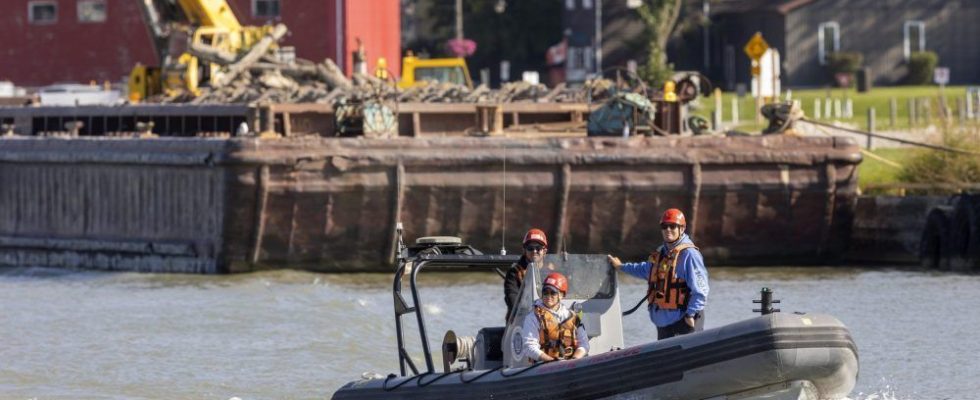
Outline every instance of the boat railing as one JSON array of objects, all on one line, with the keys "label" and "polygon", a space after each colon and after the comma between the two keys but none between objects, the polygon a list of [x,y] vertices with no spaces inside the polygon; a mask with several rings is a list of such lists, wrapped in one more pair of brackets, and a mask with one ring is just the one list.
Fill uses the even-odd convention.
[{"label": "boat railing", "polygon": [[[417,277],[420,272],[427,267],[436,266],[457,269],[484,269],[491,270],[503,267],[508,267],[520,259],[519,255],[463,255],[421,254],[411,259],[400,259],[399,266],[395,273],[393,288],[396,334],[398,350],[400,372],[401,376],[406,376],[406,365],[414,375],[418,375],[419,371],[406,350],[402,321],[402,317],[407,314],[415,314],[418,326],[423,355],[425,362],[426,372],[430,374],[435,372],[432,356],[429,347],[425,319],[420,306],[421,300],[417,285]],[[403,295],[403,285],[402,280],[409,268],[409,286],[413,306],[409,307]]]}]

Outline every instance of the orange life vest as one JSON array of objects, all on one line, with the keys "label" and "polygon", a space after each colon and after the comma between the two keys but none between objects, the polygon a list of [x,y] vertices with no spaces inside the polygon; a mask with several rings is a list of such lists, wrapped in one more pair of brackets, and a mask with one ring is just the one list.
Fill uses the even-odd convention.
[{"label": "orange life vest", "polygon": [[686,311],[690,295],[690,290],[685,279],[676,276],[676,265],[681,251],[690,248],[698,249],[693,244],[683,243],[673,248],[666,256],[662,257],[659,250],[651,254],[649,260],[651,267],[648,279],[648,291],[647,295],[648,307],[656,305],[659,309],[672,310],[680,309]]},{"label": "orange life vest", "polygon": [[576,329],[580,325],[578,316],[574,313],[564,321],[559,322],[555,316],[551,312],[540,306],[536,306],[534,311],[540,325],[539,334],[539,341],[542,351],[546,354],[556,359],[570,359],[579,345],[578,339],[576,336]]}]

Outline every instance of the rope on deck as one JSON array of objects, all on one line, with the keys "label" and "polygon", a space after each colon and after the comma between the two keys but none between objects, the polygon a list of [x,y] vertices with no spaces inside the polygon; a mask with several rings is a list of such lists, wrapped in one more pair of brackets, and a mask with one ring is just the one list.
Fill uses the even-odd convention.
[{"label": "rope on deck", "polygon": [[804,117],[798,121],[809,123],[814,125],[821,126],[853,133],[865,135],[881,139],[889,140],[905,144],[960,154],[980,156],[980,152],[945,146],[940,145],[936,145],[920,142],[888,136],[852,128],[838,126],[824,122],[816,121]]}]

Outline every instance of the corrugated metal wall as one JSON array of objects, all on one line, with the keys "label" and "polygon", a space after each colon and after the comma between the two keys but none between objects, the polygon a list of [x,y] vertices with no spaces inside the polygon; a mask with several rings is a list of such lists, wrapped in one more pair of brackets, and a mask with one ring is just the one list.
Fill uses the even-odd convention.
[{"label": "corrugated metal wall", "polygon": [[0,141],[0,254],[0,264],[18,266],[48,265],[99,269],[168,272],[219,272],[225,203],[223,170],[207,163],[209,151],[221,149],[204,141],[180,143],[155,140],[149,141],[101,139],[84,140],[33,139]]}]

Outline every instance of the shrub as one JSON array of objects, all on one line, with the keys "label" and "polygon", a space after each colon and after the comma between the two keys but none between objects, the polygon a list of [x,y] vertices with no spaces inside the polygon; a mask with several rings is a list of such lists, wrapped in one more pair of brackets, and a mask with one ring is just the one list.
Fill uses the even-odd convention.
[{"label": "shrub", "polygon": [[[898,176],[898,181],[913,183],[940,184],[966,184],[980,182],[980,158],[975,155],[948,152],[937,150],[923,152],[906,163]],[[980,128],[975,127],[971,130],[954,130],[950,128],[943,132],[940,144],[946,146],[980,153],[980,143],[977,139],[980,135]]]},{"label": "shrub", "polygon": [[829,73],[831,81],[835,84],[838,84],[836,77],[838,73],[845,73],[850,75],[849,82],[854,82],[853,75],[863,64],[863,54],[856,52],[835,52],[829,54],[827,57],[827,69]]},{"label": "shrub", "polygon": [[921,85],[930,84],[932,80],[935,67],[938,65],[938,55],[934,52],[927,51],[923,52],[915,52],[911,53],[908,63],[908,70],[907,83],[913,85]]}]

